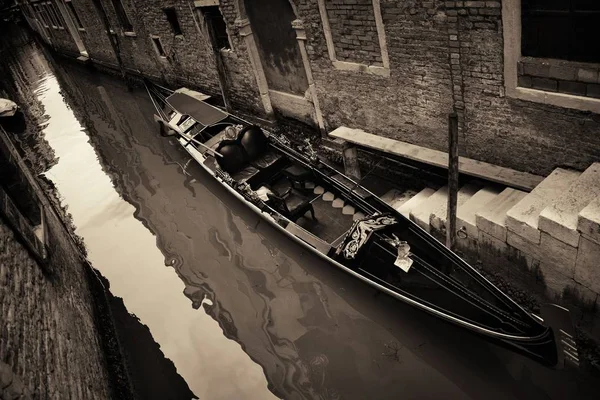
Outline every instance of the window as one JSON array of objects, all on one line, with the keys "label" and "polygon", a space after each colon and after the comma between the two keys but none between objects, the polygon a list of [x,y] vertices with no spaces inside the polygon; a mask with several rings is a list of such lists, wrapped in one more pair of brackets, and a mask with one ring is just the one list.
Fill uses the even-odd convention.
[{"label": "window", "polygon": [[39,4],[35,4],[34,7],[38,15],[38,18],[41,22],[46,28],[49,28],[49,23],[43,11],[41,6]]},{"label": "window", "polygon": [[71,0],[65,0],[66,4],[67,7],[76,25],[76,26],[79,30],[83,30],[84,28],[82,23],[73,5]]},{"label": "window", "polygon": [[157,52],[160,57],[166,58],[166,54],[163,47],[159,37],[157,36],[151,36],[152,41],[156,52]]},{"label": "window", "polygon": [[58,22],[56,18],[56,15],[52,12],[50,3],[44,3],[43,5],[46,14],[49,18],[50,24],[51,24],[53,28],[57,29],[58,27]]},{"label": "window", "polygon": [[583,62],[600,62],[600,1],[596,0],[522,0],[522,55],[527,56],[549,58]]},{"label": "window", "polygon": [[125,32],[133,32],[134,30],[130,20],[126,12],[121,0],[111,0],[120,24],[124,31]]},{"label": "window", "polygon": [[330,60],[336,69],[367,73],[383,76],[390,76],[388,49],[384,23],[381,10],[381,0],[317,0],[320,15],[324,30],[324,34]]},{"label": "window", "polygon": [[205,18],[211,39],[218,49],[229,49],[231,48],[225,22],[220,10],[218,6],[208,6],[206,7],[201,7],[201,11]]},{"label": "window", "polygon": [[181,35],[183,34],[178,20],[176,10],[173,8],[166,8],[162,10],[165,14],[173,32],[176,35]]}]

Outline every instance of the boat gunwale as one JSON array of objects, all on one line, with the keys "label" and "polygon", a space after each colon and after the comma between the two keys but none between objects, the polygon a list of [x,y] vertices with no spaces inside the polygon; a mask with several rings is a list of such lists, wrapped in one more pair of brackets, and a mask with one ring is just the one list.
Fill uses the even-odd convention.
[{"label": "boat gunwale", "polygon": [[[539,323],[539,321],[532,318],[536,325],[540,325],[545,329],[540,334],[532,336],[514,335],[495,331],[464,320],[448,314],[442,311],[424,304],[414,299],[392,290],[372,280],[344,265],[320,251],[301,239],[289,232],[273,218],[270,214],[265,212],[249,201],[240,193],[216,175],[209,167],[204,164],[207,158],[201,153],[197,151],[199,159],[189,150],[189,146],[183,146],[190,155],[199,163],[201,167],[213,177],[217,182],[233,195],[266,221],[290,238],[301,245],[310,250],[319,257],[340,269],[356,277],[383,292],[395,298],[455,324],[455,325],[462,326],[472,331],[494,338],[522,343],[533,343],[548,337],[552,329]],[[278,212],[278,217],[286,221],[288,224],[293,222]],[[369,194],[377,198],[373,193],[367,190]],[[529,317],[530,313],[523,310]]]}]

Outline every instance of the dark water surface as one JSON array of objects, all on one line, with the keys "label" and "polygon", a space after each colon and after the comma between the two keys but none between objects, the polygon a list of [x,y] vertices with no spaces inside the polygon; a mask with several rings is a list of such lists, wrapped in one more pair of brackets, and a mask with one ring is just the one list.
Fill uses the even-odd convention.
[{"label": "dark water surface", "polygon": [[53,60],[35,45],[23,46],[20,72],[43,106],[47,117],[44,134],[60,161],[45,174],[54,182],[77,227],[77,233],[84,238],[92,264],[110,280],[112,293],[123,298],[127,309],[149,327],[156,342],[197,396],[203,399],[543,399],[594,398],[599,384],[570,371],[553,371],[385,296],[320,260],[278,233],[233,198],[193,162],[175,140],[160,137],[152,120],[153,108],[143,89],[129,91],[120,80],[58,58]]}]

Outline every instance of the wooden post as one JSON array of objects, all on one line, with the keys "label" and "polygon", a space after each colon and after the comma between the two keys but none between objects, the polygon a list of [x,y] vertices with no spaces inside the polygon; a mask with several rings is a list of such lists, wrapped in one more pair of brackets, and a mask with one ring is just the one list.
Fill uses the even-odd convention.
[{"label": "wooden post", "polygon": [[449,120],[448,163],[448,196],[447,213],[446,236],[446,245],[449,249],[454,250],[456,238],[456,220],[457,204],[458,184],[459,170],[458,141],[458,117],[455,111],[449,114]]}]

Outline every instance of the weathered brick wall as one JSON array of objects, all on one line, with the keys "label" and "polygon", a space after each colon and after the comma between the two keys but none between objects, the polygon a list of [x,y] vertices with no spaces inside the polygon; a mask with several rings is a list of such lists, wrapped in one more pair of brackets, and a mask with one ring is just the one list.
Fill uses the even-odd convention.
[{"label": "weathered brick wall", "polygon": [[[447,115],[455,107],[459,114],[461,134],[460,153],[466,156],[488,162],[539,174],[548,174],[556,165],[582,169],[600,158],[600,116],[594,114],[507,98],[504,89],[504,58],[501,1],[380,0],[390,65],[390,77],[336,69],[329,57],[317,0],[294,0],[295,8],[306,29],[308,54],[323,116],[328,131],[344,125],[439,150],[446,150]],[[214,58],[205,32],[199,34],[188,0],[157,1],[123,0],[138,37],[118,36],[125,65],[148,75],[160,77],[174,85],[186,84],[218,96],[220,89]],[[326,7],[338,60],[381,66],[381,53],[375,27],[372,0],[326,0]],[[234,108],[263,114],[263,107],[245,41],[235,23],[238,18],[236,3],[242,0],[221,0],[220,5],[232,43],[232,50],[221,53],[225,68],[227,94]],[[92,58],[110,59],[112,51],[103,31],[96,21],[97,32],[87,27],[84,36]],[[176,7],[184,38],[174,38],[162,10],[166,6]],[[75,2],[85,26],[98,18],[90,0]],[[149,38],[150,34],[158,34],[169,57],[165,59],[158,58]],[[103,0],[113,26],[118,26],[110,0]],[[586,95],[594,96],[596,87],[586,83]]]},{"label": "weathered brick wall", "polygon": [[[192,86],[214,96],[220,96],[221,92],[214,56],[202,17],[193,6],[192,2],[184,0],[123,0],[123,4],[132,22],[136,36],[124,36],[110,0],[101,0],[107,13],[111,26],[116,33],[122,59],[125,67],[163,80],[174,86],[181,85]],[[236,108],[260,113],[264,113],[253,70],[248,55],[244,40],[239,34],[235,22],[237,15],[235,0],[222,0],[221,9],[231,38],[232,50],[222,52],[227,78],[227,94],[231,102]],[[92,59],[116,65],[117,61],[97,11],[91,0],[73,3],[86,30],[82,34],[85,45]],[[171,28],[163,11],[167,7],[175,8],[183,35],[176,37]],[[149,35],[159,36],[167,58],[158,57]]]},{"label": "weathered brick wall", "polygon": [[442,1],[422,1],[412,0],[400,2],[389,0],[380,2],[390,62],[390,77],[382,77],[360,72],[341,71],[334,68],[329,58],[325,38],[316,0],[301,0],[297,5],[299,16],[305,23],[308,39],[307,48],[322,110],[328,129],[334,129],[342,125],[360,128],[370,132],[438,149],[446,149],[447,115],[452,109],[452,94],[448,50],[447,24]]},{"label": "weathered brick wall", "polygon": [[372,0],[326,0],[325,4],[332,34],[337,59],[343,61],[362,63],[368,65],[382,66],[380,47],[377,31]]},{"label": "weathered brick wall", "polygon": [[50,215],[48,221],[50,263],[44,272],[16,238],[13,232],[4,222],[0,221],[0,316],[0,361],[8,365],[34,399],[110,399],[108,380],[100,347],[95,328],[92,307],[92,299],[88,289],[83,267],[74,248],[63,232],[59,222]]},{"label": "weathered brick wall", "polygon": [[497,1],[447,2],[448,12],[456,11],[458,22],[458,41],[460,45],[460,63],[463,83],[462,88],[465,107],[465,128],[463,134],[462,151],[469,157],[543,175],[548,174],[557,166],[565,166],[581,169],[588,167],[591,162],[600,160],[600,115],[509,98],[504,95],[503,63],[504,47],[501,16],[501,3]]},{"label": "weathered brick wall", "polygon": [[76,11],[78,16],[81,21],[85,31],[80,31],[80,35],[90,57],[95,60],[111,64],[116,65],[117,61],[106,32],[104,25],[99,17],[93,2],[91,1],[73,1],[72,4]]}]

